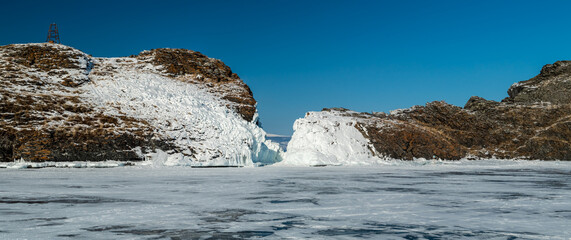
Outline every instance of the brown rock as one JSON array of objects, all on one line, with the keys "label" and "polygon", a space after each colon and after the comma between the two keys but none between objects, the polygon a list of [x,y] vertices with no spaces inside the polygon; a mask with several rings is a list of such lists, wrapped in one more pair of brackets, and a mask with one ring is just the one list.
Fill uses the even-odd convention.
[{"label": "brown rock", "polygon": [[[401,159],[426,158],[448,159],[453,160],[463,158],[491,158],[559,160],[571,160],[571,78],[571,61],[562,61],[544,66],[540,74],[532,79],[515,84],[508,90],[509,97],[500,102],[492,101],[477,97],[470,98],[463,109],[440,101],[428,103],[424,106],[416,106],[409,109],[395,111],[391,114],[353,114],[349,116],[358,119],[357,129],[370,141],[372,147],[371,152],[377,156]],[[326,109],[330,111],[337,111],[339,115],[345,114],[346,110],[338,109]]]},{"label": "brown rock", "polygon": [[524,104],[533,104],[543,102],[548,102],[554,104],[566,104],[571,103],[571,96],[570,92],[571,86],[571,61],[559,61],[552,64],[548,64],[543,67],[539,75],[531,79],[514,84],[508,90],[509,97],[502,101]]}]

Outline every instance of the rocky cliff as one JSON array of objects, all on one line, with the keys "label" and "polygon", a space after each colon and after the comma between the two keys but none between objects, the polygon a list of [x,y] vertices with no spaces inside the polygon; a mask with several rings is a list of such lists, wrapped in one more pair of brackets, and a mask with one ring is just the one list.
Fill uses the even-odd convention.
[{"label": "rocky cliff", "polygon": [[257,162],[274,162],[279,160],[279,146],[265,140],[265,132],[257,126],[256,103],[248,86],[220,60],[209,58],[198,52],[180,49],[159,49],[143,52],[135,56],[119,58],[96,58],[70,47],[57,44],[15,44],[0,47],[0,161],[24,160],[33,162],[50,161],[96,161],[111,160],[130,161],[155,160],[170,165],[231,165],[238,166],[251,165]]},{"label": "rocky cliff", "polygon": [[[475,159],[497,158],[512,159],[571,160],[571,71],[571,62],[561,61],[543,67],[539,75],[529,80],[513,84],[508,90],[508,97],[500,102],[488,100],[478,97],[471,97],[463,108],[451,105],[441,101],[428,103],[424,106],[415,106],[411,108],[392,111],[390,114],[380,113],[360,113],[340,108],[308,113],[304,119],[297,120],[294,126],[295,132],[290,143],[284,164],[346,164],[361,163],[366,164],[383,159],[403,159],[408,160],[416,158],[457,160],[462,158]],[[340,147],[344,147],[349,154],[339,152]]]}]

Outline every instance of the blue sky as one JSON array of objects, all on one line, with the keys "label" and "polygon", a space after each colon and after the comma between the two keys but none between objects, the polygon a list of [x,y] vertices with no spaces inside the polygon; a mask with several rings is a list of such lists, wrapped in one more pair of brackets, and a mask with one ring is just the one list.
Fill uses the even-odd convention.
[{"label": "blue sky", "polygon": [[58,23],[62,42],[97,57],[115,57],[136,54],[143,50],[163,47],[192,49],[222,60],[250,86],[256,99],[263,126],[270,133],[290,135],[294,119],[303,117],[306,111],[317,111],[325,107],[344,107],[359,111],[384,111],[424,104],[429,101],[442,100],[462,107],[471,95],[499,101],[508,95],[506,91],[511,84],[535,76],[544,64],[571,58],[571,34],[570,1],[471,1],[358,1],[284,1],[278,0],[256,1],[164,1],[3,1],[0,17],[0,45],[45,41],[50,22]]}]

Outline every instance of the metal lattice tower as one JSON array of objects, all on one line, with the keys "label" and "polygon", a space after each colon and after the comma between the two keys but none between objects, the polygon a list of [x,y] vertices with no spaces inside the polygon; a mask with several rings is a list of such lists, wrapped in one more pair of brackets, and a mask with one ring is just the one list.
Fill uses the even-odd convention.
[{"label": "metal lattice tower", "polygon": [[60,41],[58,29],[56,24],[55,23],[51,23],[53,24],[50,24],[50,29],[49,29],[46,42],[52,43],[56,43],[60,44],[61,43]]}]

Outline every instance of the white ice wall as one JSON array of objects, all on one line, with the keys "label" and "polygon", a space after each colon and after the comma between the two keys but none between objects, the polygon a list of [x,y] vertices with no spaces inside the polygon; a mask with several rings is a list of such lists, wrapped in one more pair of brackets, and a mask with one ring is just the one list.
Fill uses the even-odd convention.
[{"label": "white ice wall", "polygon": [[235,166],[252,166],[258,163],[271,163],[281,160],[279,145],[266,140],[264,131],[254,123],[245,121],[237,114],[226,107],[226,102],[195,85],[179,81],[159,75],[153,65],[138,62],[135,58],[119,58],[113,59],[99,58],[96,64],[101,68],[110,67],[117,70],[110,74],[90,74],[91,82],[82,87],[84,99],[96,104],[108,115],[125,115],[146,121],[156,130],[156,134],[163,139],[171,139],[175,145],[184,150],[182,153],[170,153],[159,150],[149,153],[145,153],[152,165]]},{"label": "white ice wall", "polygon": [[382,160],[374,157],[368,148],[369,143],[358,130],[354,127],[357,122],[354,118],[346,116],[340,116],[334,112],[323,111],[321,112],[309,112],[305,118],[297,119],[294,124],[294,133],[291,140],[288,144],[284,159],[279,165],[295,165],[304,166],[327,165],[369,165]]}]

